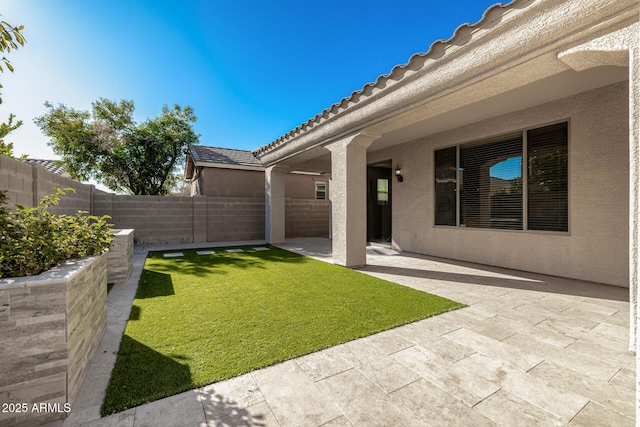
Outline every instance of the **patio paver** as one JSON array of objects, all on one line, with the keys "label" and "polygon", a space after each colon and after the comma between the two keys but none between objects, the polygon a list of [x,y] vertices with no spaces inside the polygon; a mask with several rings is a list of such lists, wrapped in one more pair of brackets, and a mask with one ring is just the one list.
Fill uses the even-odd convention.
[{"label": "patio paver", "polygon": [[184,253],[180,252],[175,252],[173,253],[167,253],[163,254],[163,257],[166,258],[183,257],[184,255]]},{"label": "patio paver", "polygon": [[215,251],[211,250],[206,250],[202,251],[196,251],[196,254],[200,256],[209,255],[215,254]]},{"label": "patio paver", "polygon": [[[51,426],[167,425],[167,420],[184,420],[185,425],[346,426],[404,425],[635,425],[635,358],[628,350],[629,290],[579,281],[408,254],[397,255],[386,247],[368,251],[367,265],[361,272],[463,302],[469,307],[409,324],[179,395],[144,405],[97,420],[96,403],[86,404],[79,398],[67,419]],[[134,288],[131,283],[119,290],[117,285],[109,296],[109,316],[121,316],[120,326],[108,326],[113,334],[122,329]],[[281,247],[325,260],[330,256],[330,242],[326,239],[294,239]],[[96,400],[106,388],[104,366],[91,378],[91,369],[81,392]],[[138,267],[146,252],[136,250]],[[112,352],[117,343],[110,343],[103,351]],[[112,305],[119,300],[122,307]]]}]

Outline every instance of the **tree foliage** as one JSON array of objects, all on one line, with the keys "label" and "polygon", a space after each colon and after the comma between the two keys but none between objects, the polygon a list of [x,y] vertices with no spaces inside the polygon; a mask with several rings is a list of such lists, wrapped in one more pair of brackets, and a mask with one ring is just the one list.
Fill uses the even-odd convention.
[{"label": "tree foliage", "polygon": [[30,208],[18,206],[16,211],[9,211],[4,207],[7,197],[4,191],[0,191],[0,277],[16,277],[40,274],[54,266],[71,259],[77,259],[100,254],[108,250],[114,237],[107,222],[108,216],[99,217],[90,215],[86,212],[80,211],[75,216],[67,215],[55,215],[47,211],[49,207],[58,205],[60,198],[68,191],[76,192],[70,187],[64,190],[57,188],[55,194],[43,197],[38,206]]},{"label": "tree foliage", "polygon": [[184,160],[188,145],[198,143],[199,136],[194,132],[192,124],[197,120],[192,108],[175,105],[171,108],[165,105],[160,116],[138,124],[133,120],[134,102],[125,100],[118,102],[105,99],[100,99],[92,104],[92,112],[75,110],[64,105],[55,106],[46,102],[48,112],[34,120],[44,133],[51,138],[50,145],[55,153],[61,156],[61,161],[74,179],[86,180],[93,178],[115,191],[141,195],[167,195],[175,182],[175,173]]},{"label": "tree foliage", "polygon": [[[24,46],[26,40],[20,31],[24,30],[24,25],[17,26],[13,26],[5,21],[0,21],[0,52],[7,54],[14,50],[18,49],[19,46]],[[15,70],[4,54],[0,61],[0,72],[4,72],[5,66],[11,73]],[[0,104],[2,103],[2,99],[0,96]],[[0,89],[3,87],[0,83]],[[4,67],[1,65],[4,64]]]},{"label": "tree foliage", "polygon": [[[14,146],[12,142],[5,142],[5,137],[11,132],[22,126],[23,122],[19,119],[14,125],[13,121],[15,118],[15,114],[10,114],[7,122],[0,123],[0,154],[8,157],[15,158],[13,150]],[[18,159],[23,160],[27,157],[24,155]]]}]

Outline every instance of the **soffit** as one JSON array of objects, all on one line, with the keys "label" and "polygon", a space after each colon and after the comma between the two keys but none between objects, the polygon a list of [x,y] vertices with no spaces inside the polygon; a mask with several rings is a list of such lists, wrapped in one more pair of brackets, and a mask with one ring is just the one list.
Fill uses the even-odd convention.
[{"label": "soffit", "polygon": [[[623,81],[628,80],[628,68],[620,67],[600,67],[580,72],[568,69],[561,72],[526,85],[501,92],[474,102],[468,102],[473,99],[466,91],[462,91],[455,96],[460,103],[454,102],[452,94],[447,102],[452,107],[439,109],[437,105],[432,105],[428,108],[416,109],[403,115],[399,115],[378,125],[382,136],[369,147],[370,152],[423,137],[453,129],[510,113]],[[486,81],[485,85],[491,87],[491,83]]]}]

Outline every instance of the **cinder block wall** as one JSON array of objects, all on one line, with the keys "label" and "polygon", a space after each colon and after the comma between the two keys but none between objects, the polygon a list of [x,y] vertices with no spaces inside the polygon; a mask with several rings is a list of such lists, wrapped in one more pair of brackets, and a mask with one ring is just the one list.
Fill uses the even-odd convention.
[{"label": "cinder block wall", "polygon": [[49,172],[42,166],[37,164],[24,162],[0,155],[0,190],[7,190],[8,202],[8,207],[11,208],[16,204],[26,207],[32,207],[38,204],[41,198],[54,193],[56,188],[72,188],[77,192],[74,194],[69,192],[66,196],[62,198],[59,205],[51,208],[50,211],[57,214],[74,214],[80,210],[91,212],[91,195],[95,190],[94,186],[80,183],[65,177]]},{"label": "cinder block wall", "polygon": [[118,195],[95,192],[94,197],[94,215],[111,215],[110,223],[114,224],[114,228],[131,229],[135,230],[134,238],[137,245],[175,243],[193,243],[194,224],[193,203],[192,197],[139,196],[127,195]]},{"label": "cinder block wall", "polygon": [[197,196],[193,197],[137,196],[125,196],[94,192],[94,214],[112,216],[110,222],[118,228],[135,229],[135,245],[188,243],[201,242],[251,240],[261,240],[265,238],[265,213],[264,198],[216,197]]},{"label": "cinder block wall", "polygon": [[285,237],[289,238],[300,237],[329,237],[330,207],[330,202],[326,200],[300,199],[285,199]]},{"label": "cinder block wall", "polygon": [[[75,214],[79,209],[99,216],[108,215],[115,229],[135,229],[135,244],[139,245],[226,241],[257,240],[265,239],[265,197],[217,197],[206,196],[184,197],[117,195],[98,190],[92,185],[83,184],[47,171],[44,167],[0,156],[0,189],[6,190],[9,197],[9,207],[18,204],[28,207],[35,206],[43,196],[52,194],[56,187],[76,189],[76,194],[69,193],[61,199],[60,205],[50,209],[55,214]],[[286,237],[329,237],[329,201],[323,200],[287,198],[286,203]]]},{"label": "cinder block wall", "polygon": [[207,240],[212,242],[219,241],[260,240],[265,239],[265,198],[207,197]]}]

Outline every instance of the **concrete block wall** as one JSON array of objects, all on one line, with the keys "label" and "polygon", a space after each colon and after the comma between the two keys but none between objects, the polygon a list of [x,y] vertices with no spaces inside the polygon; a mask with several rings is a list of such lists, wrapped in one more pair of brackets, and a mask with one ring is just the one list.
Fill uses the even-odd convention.
[{"label": "concrete block wall", "polygon": [[[66,263],[38,276],[9,279],[0,279],[0,334],[2,341],[0,348],[0,402],[11,404],[26,404],[27,412],[0,413],[0,425],[39,425],[65,416],[65,403],[72,404],[76,397],[90,361],[101,339],[106,323],[106,255]],[[51,403],[49,412],[32,412],[32,404]]]},{"label": "concrete block wall", "polygon": [[73,188],[76,192],[75,194],[70,192],[62,198],[59,205],[52,207],[50,211],[57,214],[67,214],[72,215],[81,210],[90,212],[92,208],[91,203],[91,194],[95,191],[94,186],[80,183],[65,177],[47,171],[43,166],[32,163],[27,163],[0,155],[0,190],[7,190],[9,209],[16,204],[26,207],[32,207],[38,204],[42,197],[53,194],[56,188]]},{"label": "concrete block wall", "polygon": [[261,240],[265,239],[265,202],[264,198],[207,197],[207,241],[213,242],[222,241],[255,240]]},{"label": "concrete block wall", "polygon": [[191,197],[193,209],[193,243],[200,243],[208,241],[208,233],[207,229],[208,219],[208,198],[204,196],[195,196]]},{"label": "concrete block wall", "polygon": [[[107,215],[111,217],[109,221],[116,229],[134,229],[134,244],[139,245],[190,243],[265,239],[265,197],[236,197],[206,196],[184,197],[116,195],[98,190],[92,185],[83,184],[50,172],[40,165],[22,162],[0,155],[0,189],[8,190],[9,207],[19,204],[29,207],[34,206],[42,197],[53,193],[56,187],[65,188],[70,187],[76,190],[75,194],[69,193],[61,199],[60,205],[50,209],[52,213],[72,215],[81,210],[100,216]],[[329,201],[323,200],[287,198],[286,203],[286,237],[329,237]]]},{"label": "concrete block wall", "polygon": [[193,202],[191,197],[140,196],[126,195],[117,195],[106,193],[95,193],[94,198],[94,214],[112,216],[110,221],[116,228],[131,229],[135,230],[134,240],[136,245],[176,243],[193,243]]},{"label": "concrete block wall", "polygon": [[330,202],[326,200],[300,199],[285,199],[285,237],[289,238],[300,237],[329,237],[330,224]]},{"label": "concrete block wall", "polygon": [[34,198],[33,195],[33,165],[22,162],[0,155],[0,189],[7,190],[8,202],[9,208],[16,204],[28,207],[32,207]]}]

